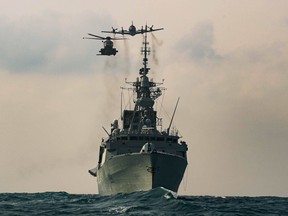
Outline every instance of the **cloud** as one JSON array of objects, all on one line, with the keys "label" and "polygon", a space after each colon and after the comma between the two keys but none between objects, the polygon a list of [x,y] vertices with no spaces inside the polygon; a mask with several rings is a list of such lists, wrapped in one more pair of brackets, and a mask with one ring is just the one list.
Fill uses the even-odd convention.
[{"label": "cloud", "polygon": [[[1,34],[0,39],[3,43],[0,44],[0,69],[14,73],[43,73],[47,74],[84,73],[95,71],[95,62],[99,62],[96,55],[102,46],[101,41],[85,41],[81,38],[90,31],[100,32],[101,27],[108,25],[109,19],[103,15],[98,15],[92,12],[88,12],[77,20],[73,20],[63,14],[51,11],[47,11],[40,15],[35,15],[26,17],[20,20],[1,19],[0,24]],[[97,22],[97,27],[92,27],[90,23],[94,23]]]},{"label": "cloud", "polygon": [[42,67],[52,60],[52,56],[58,46],[57,42],[57,31],[59,34],[59,29],[57,29],[57,26],[53,26],[53,23],[57,23],[57,19],[54,15],[51,20],[40,18],[39,17],[22,20],[16,23],[3,20],[0,23],[0,28],[2,32],[0,37],[1,41],[5,42],[0,44],[1,54],[1,65],[2,69],[6,69],[7,71],[18,72],[24,72],[36,70]]},{"label": "cloud", "polygon": [[[181,96],[180,104],[176,115],[175,122],[188,144],[190,150],[188,154],[190,159],[190,183],[195,186],[193,190],[195,194],[216,194],[220,192],[225,194],[262,195],[269,193],[273,190],[274,194],[285,195],[283,191],[283,183],[288,180],[287,172],[282,171],[285,167],[286,156],[282,153],[288,151],[286,143],[288,131],[288,106],[287,97],[288,75],[287,77],[288,66],[287,62],[288,48],[287,43],[280,41],[243,46],[221,53],[214,49],[214,38],[211,24],[205,24],[201,23],[196,26],[189,37],[193,37],[196,44],[188,45],[187,40],[180,41],[182,52],[178,50],[177,55],[170,58],[165,69],[166,74],[165,78],[168,83],[169,103],[173,103],[172,98],[176,98],[175,93]],[[203,187],[198,191],[197,185]],[[213,178],[213,183],[209,180]]]},{"label": "cloud", "polygon": [[206,60],[211,61],[211,60],[215,61],[221,59],[221,57],[217,52],[213,46],[214,46],[214,34],[213,23],[210,21],[204,21],[200,23],[199,23],[195,26],[194,26],[192,30],[189,34],[182,38],[182,39],[177,46],[179,47],[178,52],[186,54],[191,58],[194,62],[199,63],[206,61]]}]

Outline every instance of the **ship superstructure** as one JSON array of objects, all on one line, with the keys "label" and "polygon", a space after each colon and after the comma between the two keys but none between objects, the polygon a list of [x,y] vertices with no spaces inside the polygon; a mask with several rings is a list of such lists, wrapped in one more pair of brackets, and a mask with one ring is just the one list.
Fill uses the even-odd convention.
[{"label": "ship superstructure", "polygon": [[88,171],[97,178],[99,195],[107,195],[119,193],[128,193],[136,191],[144,191],[159,187],[163,187],[170,190],[177,192],[185,171],[187,164],[187,144],[183,141],[179,141],[178,133],[170,130],[172,121],[167,129],[162,131],[162,119],[157,116],[157,112],[153,108],[156,99],[161,96],[163,88],[159,86],[163,83],[157,83],[148,77],[149,72],[147,55],[149,52],[146,32],[144,36],[143,49],[141,50],[144,55],[143,60],[143,66],[139,71],[139,77],[133,82],[125,82],[132,86],[135,94],[134,105],[134,109],[127,109],[123,110],[121,119],[123,124],[120,126],[118,120],[114,120],[110,133],[107,132],[108,137],[102,140],[99,151],[99,158],[97,167]]}]

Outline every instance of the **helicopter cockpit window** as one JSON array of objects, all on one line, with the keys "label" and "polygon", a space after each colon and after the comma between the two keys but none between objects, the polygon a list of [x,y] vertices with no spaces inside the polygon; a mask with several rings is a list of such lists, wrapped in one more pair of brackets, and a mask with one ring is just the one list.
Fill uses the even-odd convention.
[{"label": "helicopter cockpit window", "polygon": [[104,46],[108,46],[113,47],[113,42],[108,40],[104,42]]}]

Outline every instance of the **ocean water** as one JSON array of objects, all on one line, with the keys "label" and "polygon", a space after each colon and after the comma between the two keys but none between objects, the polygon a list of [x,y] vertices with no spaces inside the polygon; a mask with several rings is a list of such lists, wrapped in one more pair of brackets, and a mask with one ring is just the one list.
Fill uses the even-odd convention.
[{"label": "ocean water", "polygon": [[89,216],[106,215],[170,215],[216,216],[220,215],[229,216],[246,216],[251,215],[255,216],[262,215],[276,216],[281,215],[288,215],[288,198],[276,197],[224,197],[202,196],[177,196],[173,193],[162,188],[158,188],[147,192],[137,192],[129,194],[120,194],[112,196],[104,196],[88,194],[83,195],[69,194],[65,192],[24,193],[0,193],[0,215],[14,216],[23,215],[47,216],[56,215],[85,215]]}]

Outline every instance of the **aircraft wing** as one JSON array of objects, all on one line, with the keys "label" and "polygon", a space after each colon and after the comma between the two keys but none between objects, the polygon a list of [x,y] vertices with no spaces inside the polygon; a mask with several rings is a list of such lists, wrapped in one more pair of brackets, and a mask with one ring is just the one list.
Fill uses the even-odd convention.
[{"label": "aircraft wing", "polygon": [[121,34],[122,35],[131,35],[133,36],[137,34],[142,34],[146,32],[148,32],[146,33],[155,31],[164,30],[164,28],[153,29],[151,26],[150,28],[144,29],[143,28],[138,30],[134,32],[126,31],[128,30],[114,31],[100,31],[103,33]]},{"label": "aircraft wing", "polygon": [[138,30],[134,33],[137,34],[141,34],[145,33],[145,30],[143,28],[142,30]]},{"label": "aircraft wing", "polygon": [[129,31],[125,30],[123,31],[101,31],[102,33],[106,33],[119,34],[123,35],[126,34],[130,34]]},{"label": "aircraft wing", "polygon": [[144,29],[140,29],[135,32],[135,34],[143,34],[147,32],[147,33],[150,32],[162,30],[164,30],[164,28],[152,29],[152,27],[150,28]]},{"label": "aircraft wing", "polygon": [[148,31],[146,32],[151,32],[155,31],[164,30],[164,28],[153,29],[151,28],[146,30]]},{"label": "aircraft wing", "polygon": [[103,33],[114,33],[115,34],[120,32],[110,31],[100,31]]}]

